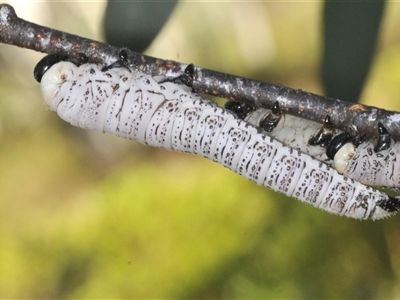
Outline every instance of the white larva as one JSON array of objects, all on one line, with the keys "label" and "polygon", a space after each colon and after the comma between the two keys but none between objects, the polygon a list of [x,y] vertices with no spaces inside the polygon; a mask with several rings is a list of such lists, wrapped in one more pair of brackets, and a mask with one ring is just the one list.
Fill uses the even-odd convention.
[{"label": "white larva", "polygon": [[[366,141],[357,146],[350,142],[343,145],[334,156],[334,160],[330,161],[326,155],[324,147],[316,146],[311,146],[308,142],[310,138],[321,129],[322,125],[319,123],[289,115],[283,115],[277,126],[271,133],[258,128],[264,133],[275,138],[285,145],[299,150],[335,167],[340,174],[367,185],[372,185],[393,188],[400,188],[400,143],[392,141],[390,147],[386,150],[382,150],[378,152],[374,151],[374,144],[370,141]],[[266,109],[260,108],[248,114],[245,121],[254,126],[259,127],[261,121],[272,111]],[[336,133],[342,133],[342,131],[336,129]]]},{"label": "white larva", "polygon": [[392,142],[392,145],[387,149],[376,153],[374,150],[374,145],[370,142],[365,142],[358,146],[354,152],[352,152],[352,157],[348,162],[343,174],[343,175],[363,182],[367,184],[386,187],[396,188],[400,188],[400,143],[396,143]]},{"label": "white larva", "polygon": [[326,148],[319,146],[310,146],[308,142],[311,136],[320,130],[322,125],[316,122],[286,114],[282,115],[276,127],[270,132],[264,131],[259,127],[261,122],[267,115],[271,113],[271,110],[260,108],[248,114],[244,120],[250,124],[260,129],[264,133],[278,140],[284,144],[293,148],[298,149],[305,153],[310,155],[315,158],[322,161],[327,161]]},{"label": "white larva", "polygon": [[259,184],[293,197],[332,213],[358,219],[380,219],[393,215],[400,207],[400,200],[385,193],[344,177],[328,166],[299,151],[284,146],[279,142],[264,134],[260,134],[256,128],[237,118],[231,113],[211,102],[184,90],[178,85],[170,82],[158,83],[150,76],[138,73],[132,73],[124,68],[114,68],[104,72],[97,65],[85,64],[78,67],[69,62],[60,62],[48,69],[41,79],[41,87],[45,104],[52,110],[56,111],[61,118],[75,126],[109,133],[157,147],[178,151],[197,154],[217,162],[247,178]]}]

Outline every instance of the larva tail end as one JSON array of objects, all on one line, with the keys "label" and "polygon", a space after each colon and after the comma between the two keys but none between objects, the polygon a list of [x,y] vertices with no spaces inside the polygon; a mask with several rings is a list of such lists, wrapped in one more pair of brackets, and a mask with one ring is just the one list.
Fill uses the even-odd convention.
[{"label": "larva tail end", "polygon": [[378,215],[381,215],[373,219],[379,219],[384,217],[388,217],[393,215],[397,213],[397,212],[400,208],[400,196],[395,197],[389,196],[389,198],[384,200],[380,200],[375,204],[385,212]]}]

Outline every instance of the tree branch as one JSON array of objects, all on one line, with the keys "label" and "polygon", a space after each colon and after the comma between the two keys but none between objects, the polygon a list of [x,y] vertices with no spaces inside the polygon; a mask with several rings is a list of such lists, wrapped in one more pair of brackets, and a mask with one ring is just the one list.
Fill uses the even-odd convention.
[{"label": "tree branch", "polygon": [[[212,95],[246,103],[258,107],[270,108],[278,100],[283,112],[293,115],[322,123],[328,113],[335,127],[345,131],[348,125],[356,125],[360,133],[371,139],[377,139],[377,122],[383,123],[394,139],[400,141],[400,113],[388,111],[365,105],[351,103],[273,84],[249,79],[197,67],[196,66],[193,83],[193,90],[198,93]],[[41,52],[50,53],[58,53],[67,55],[73,60],[79,61],[79,54],[84,54],[88,57],[90,62],[107,65],[119,59],[119,54],[122,49],[108,44],[73,35],[29,22],[17,17],[13,8],[6,4],[0,4],[0,42]],[[158,59],[127,50],[132,69],[152,75],[159,75],[176,76],[181,74],[187,65],[175,61]]]}]

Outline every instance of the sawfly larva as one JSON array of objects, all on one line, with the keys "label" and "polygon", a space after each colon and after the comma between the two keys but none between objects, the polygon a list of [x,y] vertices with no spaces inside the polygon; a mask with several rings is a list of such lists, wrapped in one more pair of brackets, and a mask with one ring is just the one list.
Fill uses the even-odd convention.
[{"label": "sawfly larva", "polygon": [[341,174],[354,180],[369,185],[393,188],[400,188],[400,143],[393,141],[384,125],[378,122],[377,127],[379,137],[375,144],[369,140],[365,140],[357,135],[356,129],[349,127],[349,132],[344,132],[333,128],[328,115],[323,124],[289,115],[283,115],[280,111],[279,104],[275,103],[274,107],[270,110],[261,108],[257,109],[242,103],[229,101],[225,103],[225,108],[235,113],[238,117],[255,126],[262,132],[280,141],[285,145],[299,150],[331,165]]},{"label": "sawfly larva", "polygon": [[380,219],[393,215],[400,207],[399,199],[350,179],[345,178],[329,166],[266,135],[258,132],[257,128],[239,119],[232,113],[218,106],[213,102],[188,91],[180,82],[191,82],[183,79],[189,74],[183,74],[181,79],[166,79],[161,81],[145,74],[128,70],[122,61],[105,68],[94,64],[83,64],[79,66],[67,61],[56,62],[63,59],[55,55],[46,57],[35,67],[34,76],[40,81],[42,94],[46,105],[63,119],[75,126],[109,133],[113,135],[139,141],[145,144],[166,149],[196,154],[215,161],[249,179],[257,183],[332,213],[358,219]]}]

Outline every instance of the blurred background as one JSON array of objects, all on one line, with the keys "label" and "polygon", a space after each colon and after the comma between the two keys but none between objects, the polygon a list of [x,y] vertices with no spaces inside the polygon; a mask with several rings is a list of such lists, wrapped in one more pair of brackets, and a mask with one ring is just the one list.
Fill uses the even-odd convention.
[{"label": "blurred background", "polygon": [[[43,107],[39,86],[31,75],[35,64],[44,54],[0,44],[0,264],[0,298],[299,298],[400,298],[400,216],[380,221],[358,221],[332,215],[256,185],[217,164],[196,156],[160,150],[104,134],[74,128]],[[154,56],[283,85],[350,101],[356,101],[390,110],[400,110],[400,4],[393,2],[336,3],[332,2],[176,2],[109,2],[59,2],[9,1],[21,18],[70,33],[123,46]]]}]

